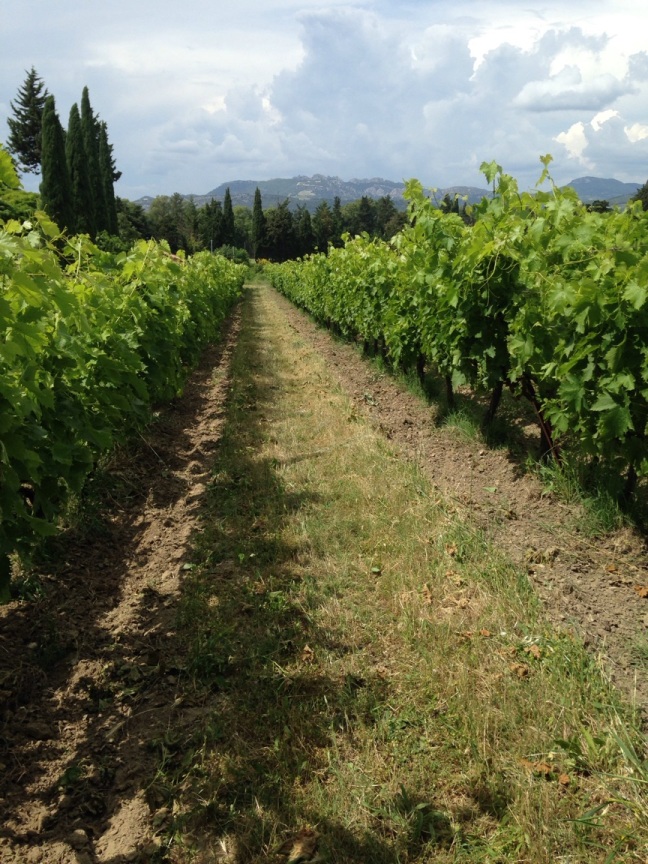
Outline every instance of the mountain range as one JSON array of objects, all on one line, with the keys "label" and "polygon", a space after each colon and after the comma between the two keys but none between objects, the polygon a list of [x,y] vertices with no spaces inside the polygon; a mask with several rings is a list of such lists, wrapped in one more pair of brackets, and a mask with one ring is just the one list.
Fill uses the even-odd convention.
[{"label": "mountain range", "polygon": [[[376,199],[386,196],[390,197],[398,209],[405,209],[404,184],[380,178],[343,180],[338,177],[316,174],[312,176],[301,175],[291,178],[278,178],[264,181],[248,180],[237,180],[222,184],[205,194],[183,195],[184,199],[192,199],[199,208],[213,199],[222,201],[226,191],[229,187],[233,205],[252,207],[256,188],[260,190],[264,209],[275,206],[288,199],[291,207],[304,206],[312,213],[323,200],[332,205],[335,197],[339,197],[341,204],[345,204],[365,196]],[[615,179],[586,176],[576,179],[565,185],[574,188],[583,203],[590,203],[597,200],[606,200],[612,205],[624,206],[640,187],[641,183],[624,183]],[[470,203],[476,203],[492,193],[488,189],[470,186],[451,186],[435,190],[435,195],[439,201],[446,195],[459,195]],[[135,201],[147,211],[153,200],[152,196],[146,196]]]}]

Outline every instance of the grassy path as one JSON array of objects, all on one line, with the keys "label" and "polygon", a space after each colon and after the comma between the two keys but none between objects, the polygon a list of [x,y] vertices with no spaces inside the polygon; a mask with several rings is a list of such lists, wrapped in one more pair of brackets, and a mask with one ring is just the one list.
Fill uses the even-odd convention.
[{"label": "grassy path", "polygon": [[187,652],[187,673],[207,705],[190,740],[178,740],[169,729],[156,781],[158,795],[175,802],[167,839],[172,862],[219,861],[442,862],[642,862],[648,859],[648,808],[640,796],[648,775],[626,730],[633,722],[580,644],[547,626],[525,575],[500,555],[451,503],[441,500],[421,474],[360,418],[329,374],[324,362],[286,321],[271,290],[254,285],[245,303],[223,436],[208,489],[203,528],[187,578],[180,611],[180,633]]}]

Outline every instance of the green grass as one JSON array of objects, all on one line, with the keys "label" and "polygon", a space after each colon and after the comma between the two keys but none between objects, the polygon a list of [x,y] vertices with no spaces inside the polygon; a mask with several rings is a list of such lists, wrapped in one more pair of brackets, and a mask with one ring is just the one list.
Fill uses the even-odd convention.
[{"label": "green grass", "polygon": [[618,477],[588,470],[587,466],[566,455],[560,466],[554,462],[542,464],[535,464],[531,467],[538,475],[546,491],[554,494],[561,500],[568,504],[577,504],[579,514],[578,529],[587,536],[602,536],[634,523],[643,524],[640,515],[641,505],[637,500],[634,514],[622,508],[619,502],[620,486]]},{"label": "green grass", "polygon": [[307,827],[319,832],[320,861],[389,864],[400,862],[641,862],[648,854],[644,739],[634,728],[635,718],[605,679],[596,662],[571,634],[554,630],[544,617],[527,579],[452,504],[431,491],[427,479],[357,416],[322,362],[285,322],[267,289],[255,287],[246,303],[240,342],[233,361],[230,398],[193,567],[186,572],[178,626],[186,655],[185,685],[205,707],[189,739],[152,743],[161,752],[155,792],[174,812],[166,838],[169,861],[208,861],[217,849],[221,861],[275,861],[274,852],[293,833]]}]

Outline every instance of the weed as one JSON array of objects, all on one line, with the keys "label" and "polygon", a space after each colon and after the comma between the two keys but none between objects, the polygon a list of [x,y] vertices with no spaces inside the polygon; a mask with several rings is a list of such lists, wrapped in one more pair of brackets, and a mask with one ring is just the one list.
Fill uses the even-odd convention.
[{"label": "weed", "polygon": [[622,527],[629,523],[628,514],[624,513],[619,505],[619,494],[618,484],[612,475],[607,476],[600,470],[594,475],[589,467],[581,462],[571,460],[567,455],[560,466],[554,462],[541,463],[533,466],[540,478],[546,491],[554,493],[563,501],[570,504],[578,504],[581,515],[578,526],[579,530],[587,536],[600,536]]}]

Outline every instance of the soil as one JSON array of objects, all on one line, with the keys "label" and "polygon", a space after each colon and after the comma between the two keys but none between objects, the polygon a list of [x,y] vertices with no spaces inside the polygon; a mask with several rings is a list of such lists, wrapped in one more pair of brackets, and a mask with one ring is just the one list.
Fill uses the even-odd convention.
[{"label": "soil", "polygon": [[155,786],[155,774],[170,726],[178,732],[191,727],[202,705],[177,684],[182,672],[182,660],[174,629],[177,601],[191,553],[193,534],[199,529],[198,511],[219,437],[228,385],[228,359],[236,342],[238,322],[231,321],[221,346],[207,350],[180,398],[162,413],[145,440],[115,456],[109,471],[120,490],[119,499],[106,490],[103,509],[86,531],[68,531],[49,549],[52,565],[41,564],[39,575],[44,597],[30,603],[15,601],[0,609],[0,861],[4,864],[121,864],[158,858],[160,840],[155,837],[170,815]]},{"label": "soil", "polygon": [[[193,535],[200,530],[200,505],[222,425],[228,389],[228,361],[237,338],[238,320],[234,315],[221,346],[207,351],[180,398],[161,414],[145,441],[116,455],[109,469],[120,493],[104,492],[104,505],[86,528],[66,531],[50,548],[48,562],[39,564],[39,595],[29,602],[17,600],[0,609],[0,857],[1,864],[121,864],[160,860],[160,837],[171,812],[156,786],[156,770],[170,730],[189,730],[205,704],[182,684],[182,650],[175,633],[176,604],[190,561]],[[582,634],[618,686],[643,710],[648,706],[648,676],[636,654],[646,637],[648,578],[645,540],[629,528],[597,540],[577,533],[578,511],[544,492],[540,482],[521,468],[521,456],[479,444],[436,422],[436,409],[361,357],[356,346],[339,343],[281,297],[277,298],[291,327],[327,359],[328,367],[360,412],[430,477],[432,485],[526,570],[553,621]]]}]

